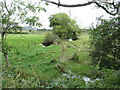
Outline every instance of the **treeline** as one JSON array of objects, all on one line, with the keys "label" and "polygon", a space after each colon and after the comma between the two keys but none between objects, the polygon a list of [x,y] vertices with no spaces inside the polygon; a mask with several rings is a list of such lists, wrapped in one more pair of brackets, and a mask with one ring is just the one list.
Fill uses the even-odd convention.
[{"label": "treeline", "polygon": [[11,31],[7,32],[7,34],[29,34],[26,32],[14,32]]}]

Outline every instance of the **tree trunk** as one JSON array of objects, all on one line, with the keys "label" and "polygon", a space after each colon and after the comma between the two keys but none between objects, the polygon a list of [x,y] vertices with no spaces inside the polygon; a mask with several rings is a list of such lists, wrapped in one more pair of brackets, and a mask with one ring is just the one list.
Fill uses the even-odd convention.
[{"label": "tree trunk", "polygon": [[5,49],[5,44],[4,46],[5,42],[5,36],[6,32],[3,31],[1,36],[2,40],[2,54],[3,52],[5,59],[7,68],[9,66],[8,53]]},{"label": "tree trunk", "polygon": [[8,54],[9,53],[3,53],[6,61],[6,65],[8,68],[9,65]]},{"label": "tree trunk", "polygon": [[[119,5],[118,12],[118,24],[120,28],[120,7]],[[120,2],[119,0],[119,4],[120,6]]]}]

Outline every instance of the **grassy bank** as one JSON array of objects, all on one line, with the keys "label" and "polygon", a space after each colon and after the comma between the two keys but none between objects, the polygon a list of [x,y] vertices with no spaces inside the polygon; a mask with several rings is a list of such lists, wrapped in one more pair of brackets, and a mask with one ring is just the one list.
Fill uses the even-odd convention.
[{"label": "grassy bank", "polygon": [[[94,87],[107,87],[105,86],[107,85],[103,86],[104,83],[100,81],[102,80],[96,81],[98,85],[91,83],[88,86],[83,78],[84,76],[87,77],[91,78],[93,80],[97,78],[106,78],[107,76],[104,77],[105,73],[105,71],[100,72],[98,69],[91,64],[90,49],[90,44],[89,35],[85,34],[80,35],[78,40],[74,41],[65,41],[58,45],[51,45],[47,47],[41,47],[43,46],[39,44],[44,40],[45,34],[33,34],[21,35],[23,36],[16,34],[17,35],[12,34],[11,36],[10,33],[7,37],[7,41],[10,47],[9,56],[10,66],[9,68],[5,67],[5,61],[3,56],[2,58],[3,65],[2,63],[3,69],[3,81],[2,86],[5,87],[11,87],[9,88],[20,87],[25,88],[29,87],[33,88],[34,87],[61,87],[65,88],[72,87],[79,87],[83,88]],[[75,52],[78,58],[79,59],[71,59],[72,56],[76,57]],[[66,76],[63,75],[67,73],[70,77],[74,76],[74,78],[70,78]],[[112,70],[106,72],[115,73],[117,72],[113,70]],[[114,84],[113,86],[110,87],[114,87]]]}]

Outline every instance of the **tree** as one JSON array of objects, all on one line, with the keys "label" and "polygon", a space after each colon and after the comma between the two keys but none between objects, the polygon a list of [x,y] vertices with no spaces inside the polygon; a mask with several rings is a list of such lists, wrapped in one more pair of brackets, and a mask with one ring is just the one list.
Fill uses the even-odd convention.
[{"label": "tree", "polygon": [[99,8],[101,8],[107,12],[108,14],[113,15],[113,16],[118,14],[119,10],[120,4],[119,0],[92,0],[82,4],[76,4],[72,5],[62,4],[61,5],[60,0],[58,0],[58,3],[50,0],[40,0],[43,1],[57,5],[58,5],[59,8],[59,6],[66,7],[80,7],[89,5],[94,4]]},{"label": "tree", "polygon": [[59,13],[59,14],[52,15],[49,17],[50,23],[50,27],[53,27],[53,33],[58,35],[61,39],[77,39],[77,31],[79,31],[80,30],[78,25],[77,25],[75,20],[71,19],[70,18],[67,14],[63,13]]},{"label": "tree", "polygon": [[[18,28],[20,29],[20,27],[18,27],[17,22],[18,23],[23,22],[30,25],[35,26],[41,26],[41,23],[39,23],[39,16],[37,16],[37,12],[38,13],[42,10],[46,11],[45,10],[45,9],[41,7],[40,6],[40,2],[37,3],[37,4],[33,2],[29,1],[27,2],[29,3],[27,3],[23,1],[17,0],[13,0],[9,3],[8,4],[6,0],[2,0],[4,1],[0,1],[0,11],[1,15],[0,20],[2,21],[1,34],[2,32],[1,36],[2,42],[1,41],[2,45],[2,52],[5,58],[7,66],[9,65],[8,57],[9,47],[7,44],[6,39],[6,33],[10,30],[14,28],[16,30]],[[31,15],[31,16],[27,13],[34,13],[34,15]],[[36,12],[36,16],[35,14]]]},{"label": "tree", "polygon": [[117,22],[118,22],[118,19],[120,19],[120,18],[114,18],[108,20],[99,18],[98,21],[99,19],[99,25],[97,25],[97,27],[91,30],[91,34],[90,32],[91,38],[91,44],[92,42],[93,51],[91,53],[92,59],[93,57],[93,62],[94,64],[98,64],[100,67],[101,68],[105,67],[106,68],[110,68],[118,70],[120,69],[120,27]]},{"label": "tree", "polygon": [[[93,59],[93,62],[98,64],[101,67],[109,68],[113,68],[119,70],[120,64],[120,40],[119,42],[120,38],[120,32],[119,34],[120,26],[120,1],[118,0],[92,0],[82,4],[69,5],[65,4],[61,4],[60,1],[60,0],[59,1],[58,3],[50,0],[41,0],[43,1],[54,4],[59,6],[66,7],[80,7],[89,5],[94,4],[97,6],[95,7],[101,8],[107,12],[109,14],[113,16],[118,15],[118,18],[114,18],[109,20],[102,20],[100,25],[96,26],[98,27],[94,29],[93,30],[91,33],[91,37],[93,46],[93,50],[91,54]],[[116,23],[117,22],[119,23]]]},{"label": "tree", "polygon": [[20,33],[21,32],[23,27],[22,28],[19,24],[18,26],[18,23],[13,22],[13,23],[9,29],[8,33],[10,30],[10,32],[14,31],[13,32],[17,33],[18,29]]}]

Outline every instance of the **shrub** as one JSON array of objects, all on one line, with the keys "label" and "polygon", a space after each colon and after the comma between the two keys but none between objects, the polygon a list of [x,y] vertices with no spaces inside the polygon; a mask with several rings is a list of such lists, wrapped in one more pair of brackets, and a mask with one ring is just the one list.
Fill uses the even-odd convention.
[{"label": "shrub", "polygon": [[120,31],[117,21],[118,23],[118,18],[113,18],[109,20],[101,19],[100,17],[99,22],[100,20],[100,25],[99,25],[94,29],[91,30],[90,35],[91,40],[92,44],[91,42],[93,48],[93,52],[92,50],[91,54],[93,60],[93,63],[98,64],[101,68],[105,67],[106,68],[112,68],[118,70],[120,66]]},{"label": "shrub", "polygon": [[93,83],[90,83],[89,85],[90,89],[91,87],[94,88],[119,88],[120,83],[119,85],[120,77],[119,79],[120,75],[119,71],[118,71],[111,69],[103,69],[101,70],[102,76],[101,80],[97,80]]},{"label": "shrub", "polygon": [[50,33],[48,33],[45,38],[42,44],[46,46],[48,46],[54,43],[57,38],[58,40],[58,36],[54,34]]}]

